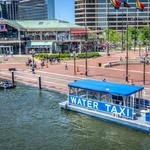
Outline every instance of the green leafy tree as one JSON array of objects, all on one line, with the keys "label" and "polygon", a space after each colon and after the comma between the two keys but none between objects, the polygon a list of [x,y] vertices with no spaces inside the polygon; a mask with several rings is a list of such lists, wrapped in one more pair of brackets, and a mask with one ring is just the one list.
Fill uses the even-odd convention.
[{"label": "green leafy tree", "polygon": [[[108,29],[110,30],[105,30],[103,34],[103,36],[105,40],[106,42],[107,40],[110,44],[114,44],[117,45],[120,41],[121,43],[121,33],[115,30]],[[108,33],[109,35],[109,42],[108,39]]]},{"label": "green leafy tree", "polygon": [[144,27],[139,29],[138,38],[137,36],[138,41],[141,41],[142,43],[146,43],[144,42],[148,40],[148,27]]}]

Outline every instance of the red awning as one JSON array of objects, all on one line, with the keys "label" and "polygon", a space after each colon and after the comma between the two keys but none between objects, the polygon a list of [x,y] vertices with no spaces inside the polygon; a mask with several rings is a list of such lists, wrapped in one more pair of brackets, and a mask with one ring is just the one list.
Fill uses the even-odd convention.
[{"label": "red awning", "polygon": [[70,32],[70,34],[87,34],[87,29],[71,29]]}]

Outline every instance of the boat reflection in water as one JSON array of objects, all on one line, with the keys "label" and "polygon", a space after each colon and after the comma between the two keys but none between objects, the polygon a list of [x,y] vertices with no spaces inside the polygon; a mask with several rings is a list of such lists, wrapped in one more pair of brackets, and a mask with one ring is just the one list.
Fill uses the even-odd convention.
[{"label": "boat reflection in water", "polygon": [[110,121],[134,128],[135,129],[143,131],[150,133],[150,100],[143,99],[142,96],[142,92],[145,88],[142,86],[140,86],[124,84],[115,83],[103,81],[93,80],[78,80],[68,84],[69,92],[68,99],[64,102],[60,103],[61,108],[62,108],[82,113]]}]

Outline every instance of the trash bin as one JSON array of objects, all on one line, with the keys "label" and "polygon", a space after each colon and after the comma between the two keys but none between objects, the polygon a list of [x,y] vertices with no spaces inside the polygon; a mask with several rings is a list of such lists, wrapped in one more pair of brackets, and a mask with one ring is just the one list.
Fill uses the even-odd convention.
[{"label": "trash bin", "polygon": [[10,68],[7,70],[12,71],[16,71],[16,68]]},{"label": "trash bin", "polygon": [[100,68],[102,64],[100,63],[98,63],[98,65]]}]

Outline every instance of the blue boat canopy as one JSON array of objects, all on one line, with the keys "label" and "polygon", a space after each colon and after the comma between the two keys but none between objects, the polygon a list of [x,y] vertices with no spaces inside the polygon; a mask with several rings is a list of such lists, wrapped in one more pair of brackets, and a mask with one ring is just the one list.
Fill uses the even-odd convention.
[{"label": "blue boat canopy", "polygon": [[90,90],[101,92],[105,92],[111,94],[111,95],[115,95],[128,96],[133,94],[144,89],[144,87],[142,86],[131,85],[125,84],[116,83],[104,81],[96,80],[79,80],[72,82],[68,84],[69,87],[73,87],[78,88]]}]

